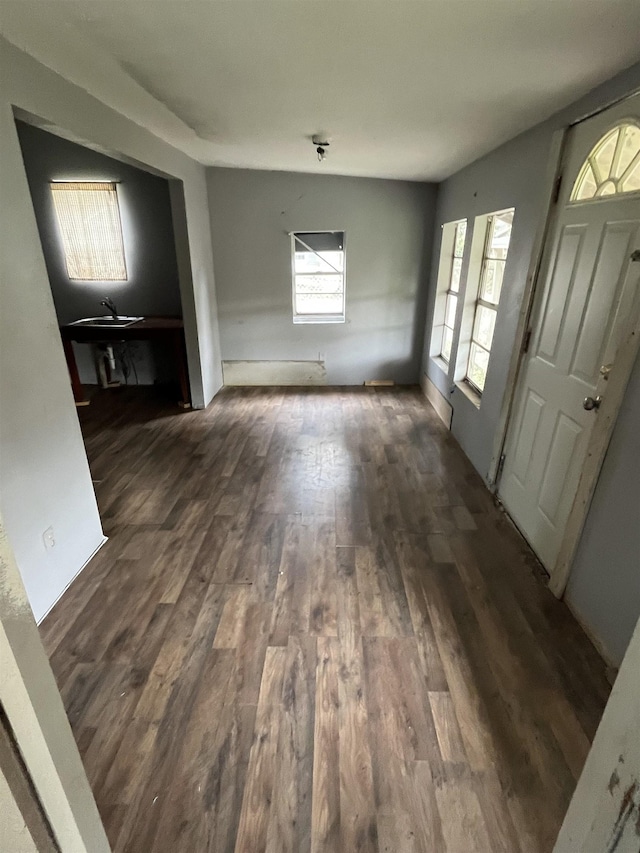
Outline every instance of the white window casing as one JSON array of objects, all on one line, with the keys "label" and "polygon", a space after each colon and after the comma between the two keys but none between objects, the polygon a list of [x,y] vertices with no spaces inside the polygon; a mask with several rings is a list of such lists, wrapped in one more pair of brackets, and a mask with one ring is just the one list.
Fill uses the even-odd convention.
[{"label": "white window casing", "polygon": [[292,293],[292,310],[294,323],[344,323],[346,302],[346,252],[344,231],[317,231],[313,232],[291,232]]}]

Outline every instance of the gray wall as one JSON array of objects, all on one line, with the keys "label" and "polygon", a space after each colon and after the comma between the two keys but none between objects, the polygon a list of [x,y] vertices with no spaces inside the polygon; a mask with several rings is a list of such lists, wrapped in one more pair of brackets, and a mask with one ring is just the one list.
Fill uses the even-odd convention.
[{"label": "gray wall", "polygon": [[[640,65],[636,65],[594,90],[582,99],[542,124],[523,134],[452,176],[439,186],[434,247],[434,260],[431,273],[423,365],[424,371],[453,405],[452,432],[481,475],[486,478],[489,469],[527,275],[537,229],[544,214],[544,189],[553,134],[573,121],[640,88]],[[440,226],[446,222],[467,217],[471,225],[475,216],[510,206],[517,208],[486,387],[479,410],[457,387],[452,391],[446,374],[429,355],[429,349],[440,244]],[[640,478],[627,479],[621,491],[612,474],[606,477],[603,472],[585,530],[585,542],[594,530],[607,531],[607,544],[627,536],[624,548],[612,548],[609,569],[596,572],[583,545],[577,557],[567,598],[572,605],[577,589],[581,589],[580,603],[575,605],[585,625],[592,626],[597,641],[612,660],[619,661],[640,611],[638,583],[640,544],[640,523],[624,529],[622,517],[613,516],[609,526],[603,523],[603,508],[616,506],[620,499],[627,506],[640,507]],[[624,433],[621,418],[614,437],[617,471],[637,469],[637,450]],[[616,596],[626,601],[627,612],[621,621],[611,599],[599,595],[614,576],[618,587]],[[637,384],[629,387],[627,405],[637,412],[639,388]],[[585,571],[589,577],[579,581]]]},{"label": "gray wall", "polygon": [[[207,170],[223,360],[325,360],[328,384],[360,384],[368,379],[392,379],[401,384],[418,382],[425,316],[425,275],[429,265],[436,190],[433,184],[274,172],[212,168]],[[294,325],[292,321],[290,239],[287,232],[298,230],[344,230],[346,234],[346,324]]]},{"label": "gray wall", "polygon": [[[106,313],[99,303],[105,296],[111,296],[121,314],[140,315],[182,316],[175,245],[169,191],[167,180],[22,122],[16,123],[59,324]],[[83,282],[70,280],[67,274],[49,183],[56,180],[119,181],[118,192],[128,277],[124,282]],[[150,346],[148,342],[136,342],[136,369],[141,385],[172,377],[175,372],[173,353],[163,353],[162,343]],[[82,382],[93,383],[97,381],[90,344],[75,344],[76,355]]]},{"label": "gray wall", "polygon": [[[171,177],[171,190],[183,204],[187,219],[179,234],[178,260],[193,399],[197,406],[206,405],[221,385],[220,362],[209,216],[204,168],[0,38],[0,191],[3,201],[0,208],[0,508],[35,617],[40,620],[104,539],[66,367],[54,307],[13,114],[13,106],[39,117],[45,124],[66,130],[80,140]],[[41,535],[50,525],[54,527],[56,546],[46,551]]]}]

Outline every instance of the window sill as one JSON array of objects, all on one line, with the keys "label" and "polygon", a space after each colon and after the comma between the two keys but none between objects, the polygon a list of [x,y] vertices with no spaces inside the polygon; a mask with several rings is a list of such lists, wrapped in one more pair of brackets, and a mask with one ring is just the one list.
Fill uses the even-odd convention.
[{"label": "window sill", "polygon": [[293,316],[293,324],[344,324],[346,320],[345,316],[337,317],[304,316]]},{"label": "window sill", "polygon": [[443,360],[440,356],[430,356],[431,360],[444,374],[448,376],[449,368],[449,364]]},{"label": "window sill", "polygon": [[482,398],[480,394],[471,387],[465,380],[456,383],[456,388],[462,392],[472,403],[478,410],[480,408]]}]

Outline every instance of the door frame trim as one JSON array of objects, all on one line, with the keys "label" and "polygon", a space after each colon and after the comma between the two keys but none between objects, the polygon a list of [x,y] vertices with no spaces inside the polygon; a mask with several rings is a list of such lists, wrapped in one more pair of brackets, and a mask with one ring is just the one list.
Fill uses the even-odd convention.
[{"label": "door frame trim", "polygon": [[566,127],[553,133],[544,184],[544,208],[536,232],[521,305],[507,377],[506,387],[499,415],[491,459],[487,479],[488,484],[492,491],[497,492],[501,473],[501,461],[506,444],[523,360],[525,345],[541,271],[546,257],[548,244],[547,239],[556,218],[557,203],[557,194],[565,161],[566,141],[570,127]]},{"label": "door frame trim", "polygon": [[[556,220],[559,183],[562,179],[569,133],[576,126],[639,94],[640,90],[635,90],[581,117],[553,133],[544,185],[544,209],[536,233],[511,356],[505,392],[500,412],[488,475],[488,484],[498,499],[503,457],[513,416],[516,395],[519,385],[532,313],[550,246],[548,239]],[[585,461],[556,561],[549,578],[549,588],[558,599],[563,597],[569,578],[573,562],[617,418],[640,345],[640,292],[635,299],[629,322],[623,334],[616,358],[616,369],[612,370],[606,398],[599,412],[586,449]]]}]

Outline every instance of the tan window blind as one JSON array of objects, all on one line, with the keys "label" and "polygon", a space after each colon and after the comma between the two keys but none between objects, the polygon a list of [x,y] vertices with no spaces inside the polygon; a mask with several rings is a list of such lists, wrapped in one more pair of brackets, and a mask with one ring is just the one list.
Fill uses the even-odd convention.
[{"label": "tan window blind", "polygon": [[127,279],[122,230],[116,185],[110,182],[53,182],[51,188],[55,210],[60,230],[68,275],[71,280],[99,281],[119,281]]}]

